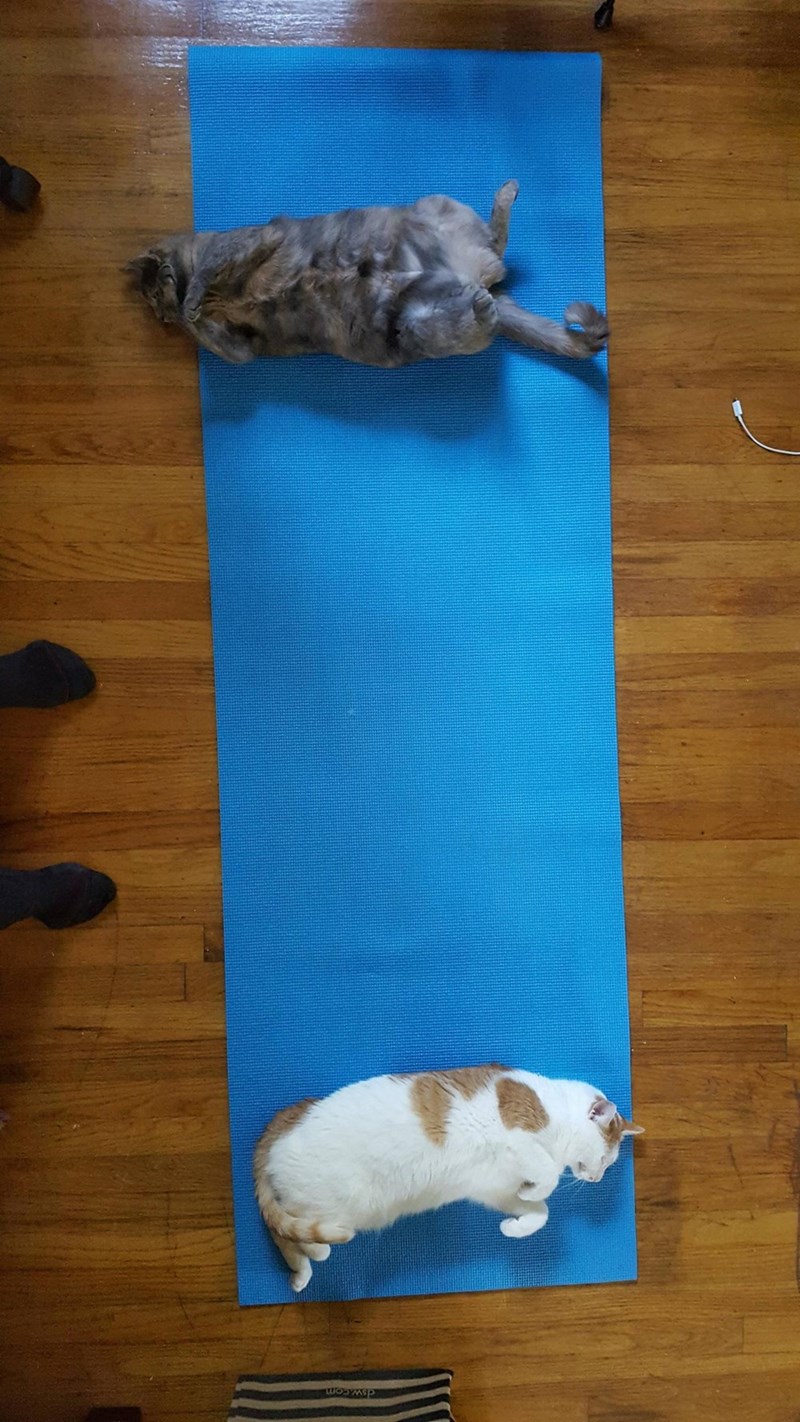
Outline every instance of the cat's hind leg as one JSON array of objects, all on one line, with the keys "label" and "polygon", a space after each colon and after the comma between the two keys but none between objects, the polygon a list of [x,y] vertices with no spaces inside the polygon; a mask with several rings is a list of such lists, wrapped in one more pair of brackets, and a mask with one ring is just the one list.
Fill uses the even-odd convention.
[{"label": "cat's hind leg", "polygon": [[518,1215],[505,1218],[500,1222],[500,1230],[505,1236],[513,1238],[521,1238],[530,1236],[542,1229],[547,1223],[549,1215],[548,1208],[544,1201],[534,1203],[528,1202],[524,1205],[520,1201],[520,1207],[524,1212]]},{"label": "cat's hind leg", "polygon": [[507,244],[509,232],[510,211],[518,195],[519,185],[516,180],[509,180],[501,186],[495,195],[489,224],[489,230],[493,247],[500,258],[504,254]]},{"label": "cat's hind leg", "polygon": [[[585,302],[574,302],[565,311],[563,325],[544,317],[539,316],[517,305],[508,295],[497,296],[496,305],[500,333],[530,348],[579,359],[591,357],[603,349],[607,342],[609,331],[606,317],[593,306]],[[582,330],[570,329],[575,324],[582,326]]]},{"label": "cat's hind leg", "polygon": [[276,1246],[282,1255],[291,1272],[290,1284],[293,1291],[300,1292],[306,1288],[312,1277],[312,1265],[304,1247],[270,1230],[271,1236]]},{"label": "cat's hind leg", "polygon": [[325,1262],[330,1256],[331,1252],[331,1248],[330,1244],[324,1243],[318,1243],[307,1241],[301,1241],[298,1247],[310,1259],[316,1262]]}]

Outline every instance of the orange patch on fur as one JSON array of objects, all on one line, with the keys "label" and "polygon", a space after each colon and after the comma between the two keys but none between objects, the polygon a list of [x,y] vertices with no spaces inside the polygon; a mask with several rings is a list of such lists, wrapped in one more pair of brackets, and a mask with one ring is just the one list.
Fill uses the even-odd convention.
[{"label": "orange patch on fur", "polygon": [[614,1147],[619,1144],[622,1138],[622,1129],[619,1115],[617,1115],[607,1125],[600,1128],[604,1140],[609,1147]]},{"label": "orange patch on fur", "polygon": [[549,1123],[549,1116],[536,1092],[528,1085],[513,1078],[503,1077],[496,1083],[496,1090],[500,1117],[507,1129],[516,1128],[533,1132],[541,1131]]},{"label": "orange patch on fur", "polygon": [[411,1105],[421,1124],[424,1132],[433,1143],[440,1146],[445,1144],[447,1121],[453,1096],[438,1074],[422,1074],[413,1078],[410,1093]]},{"label": "orange patch on fur", "polygon": [[307,1098],[277,1112],[265,1129],[257,1144],[254,1154],[254,1169],[258,1172],[267,1169],[269,1153],[275,1140],[291,1131],[307,1113],[319,1098]]},{"label": "orange patch on fur", "polygon": [[635,1127],[632,1122],[628,1121],[617,1112],[614,1118],[605,1126],[601,1127],[601,1133],[606,1143],[612,1148],[619,1145],[626,1131],[636,1134],[640,1133],[640,1128]]},{"label": "orange patch on fur", "polygon": [[485,1065],[442,1072],[441,1076],[452,1082],[455,1088],[464,1099],[470,1100],[494,1080],[497,1075],[508,1069],[496,1063],[490,1063]]},{"label": "orange patch on fur", "polygon": [[[259,1203],[272,1237],[292,1271],[297,1268],[304,1252],[303,1243],[334,1243],[343,1241],[334,1239],[329,1230],[325,1230],[315,1221],[300,1221],[285,1212],[277,1197],[272,1194],[272,1187],[270,1182],[266,1200],[259,1196]],[[269,1183],[269,1159],[271,1148],[277,1139],[291,1132],[320,1098],[307,1098],[277,1112],[261,1135],[254,1152],[253,1165],[256,1178],[263,1175]],[[303,1225],[302,1235],[287,1227],[286,1223],[278,1223],[281,1219],[295,1226]]]},{"label": "orange patch on fur", "polygon": [[470,1101],[500,1073],[506,1069],[495,1063],[480,1066],[414,1075],[408,1078],[412,1082],[410,1095],[411,1105],[429,1139],[438,1145],[443,1145],[446,1138],[448,1117],[456,1095]]}]

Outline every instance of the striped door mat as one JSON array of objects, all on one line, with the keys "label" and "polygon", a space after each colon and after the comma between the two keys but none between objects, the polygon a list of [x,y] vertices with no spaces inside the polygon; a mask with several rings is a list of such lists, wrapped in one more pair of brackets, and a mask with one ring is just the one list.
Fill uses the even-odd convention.
[{"label": "striped door mat", "polygon": [[245,1419],[279,1419],[284,1422],[320,1422],[336,1419],[340,1422],[361,1422],[373,1418],[388,1422],[409,1422],[413,1419],[422,1419],[426,1422],[453,1422],[450,1406],[451,1370],[408,1370],[274,1376],[244,1375],[237,1382],[229,1414],[229,1422]]}]

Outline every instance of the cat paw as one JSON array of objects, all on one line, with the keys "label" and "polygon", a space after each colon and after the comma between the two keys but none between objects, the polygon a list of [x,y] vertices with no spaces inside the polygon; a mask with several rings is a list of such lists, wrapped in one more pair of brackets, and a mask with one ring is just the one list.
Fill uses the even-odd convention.
[{"label": "cat paw", "polygon": [[578,301],[570,304],[563,315],[567,326],[578,325],[582,327],[581,331],[569,330],[570,346],[570,354],[576,358],[587,358],[598,353],[605,348],[609,335],[609,326],[606,316],[589,303]]},{"label": "cat paw", "polygon": [[317,1243],[307,1243],[303,1246],[309,1258],[317,1262],[324,1262],[330,1257],[331,1251],[331,1247],[328,1243],[323,1244]]},{"label": "cat paw", "polygon": [[495,299],[485,287],[480,287],[474,294],[472,303],[474,315],[479,327],[493,333],[498,322]]},{"label": "cat paw", "polygon": [[482,287],[475,292],[473,299],[473,308],[478,316],[485,315],[491,312],[494,306],[494,299],[486,288]]},{"label": "cat paw", "polygon": [[517,1195],[520,1200],[525,1201],[538,1201],[542,1199],[545,1193],[540,1185],[534,1181],[524,1181],[517,1190]]},{"label": "cat paw", "polygon": [[531,1236],[543,1228],[548,1220],[548,1211],[546,1206],[541,1206],[538,1210],[525,1213],[518,1218],[510,1217],[501,1221],[500,1229],[503,1234],[511,1238],[523,1238]]},{"label": "cat paw", "polygon": [[517,180],[512,179],[507,181],[502,185],[497,194],[497,201],[510,206],[516,201],[519,193],[519,184]]},{"label": "cat paw", "polygon": [[310,1282],[312,1275],[312,1268],[309,1259],[304,1259],[302,1265],[291,1275],[290,1284],[293,1291],[298,1293],[304,1290]]},{"label": "cat paw", "polygon": [[500,1223],[500,1230],[506,1237],[515,1238],[523,1237],[524,1232],[521,1227],[519,1219],[511,1217],[503,1219]]}]

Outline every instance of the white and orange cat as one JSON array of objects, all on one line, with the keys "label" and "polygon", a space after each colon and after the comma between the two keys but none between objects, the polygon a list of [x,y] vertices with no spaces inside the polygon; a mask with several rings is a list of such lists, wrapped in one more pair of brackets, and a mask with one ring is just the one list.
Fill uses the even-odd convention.
[{"label": "white and orange cat", "polygon": [[346,1243],[359,1231],[381,1229],[403,1215],[419,1213],[464,1199],[502,1212],[501,1231],[513,1239],[531,1235],[547,1224],[547,1200],[567,1168],[580,1180],[597,1182],[617,1159],[622,1139],[643,1129],[625,1120],[602,1092],[583,1082],[555,1079],[494,1065],[413,1075],[377,1077],[347,1086],[320,1100],[306,1100],[277,1113],[258,1142],[253,1159],[258,1205],[273,1239],[292,1272],[291,1287],[299,1292],[309,1284],[313,1262],[328,1258],[331,1245]]}]

